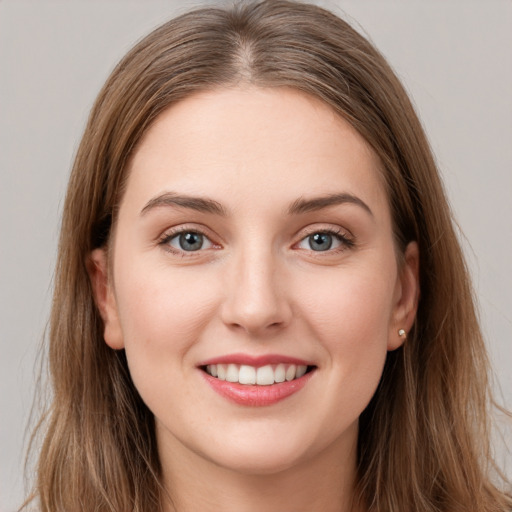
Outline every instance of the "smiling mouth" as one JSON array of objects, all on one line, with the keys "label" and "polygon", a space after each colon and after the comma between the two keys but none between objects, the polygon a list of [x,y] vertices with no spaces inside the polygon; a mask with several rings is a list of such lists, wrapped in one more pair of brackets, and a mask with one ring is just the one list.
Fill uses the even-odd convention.
[{"label": "smiling mouth", "polygon": [[284,363],[260,366],[259,367],[240,364],[228,363],[230,364],[211,364],[201,367],[207,374],[219,380],[246,385],[270,386],[276,384],[294,381],[313,371],[317,367],[304,365],[288,364]]}]

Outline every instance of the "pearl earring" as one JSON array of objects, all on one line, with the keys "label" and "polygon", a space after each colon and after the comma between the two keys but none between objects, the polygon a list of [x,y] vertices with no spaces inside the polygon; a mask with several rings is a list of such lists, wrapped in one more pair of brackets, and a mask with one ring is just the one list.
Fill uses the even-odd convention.
[{"label": "pearl earring", "polygon": [[407,337],[406,333],[404,329],[400,329],[398,332],[398,334],[401,338],[406,339]]}]

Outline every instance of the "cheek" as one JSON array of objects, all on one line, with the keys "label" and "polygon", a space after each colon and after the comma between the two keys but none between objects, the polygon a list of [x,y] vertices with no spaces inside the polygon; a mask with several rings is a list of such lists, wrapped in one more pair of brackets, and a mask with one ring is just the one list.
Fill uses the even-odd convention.
[{"label": "cheek", "polygon": [[198,272],[193,269],[174,269],[161,263],[156,265],[150,261],[146,265],[143,260],[123,266],[119,265],[119,270],[116,275],[116,286],[118,306],[126,342],[158,343],[169,344],[169,337],[185,341],[190,333],[199,328],[216,306],[215,280],[208,279],[208,274]]},{"label": "cheek", "polygon": [[[120,303],[119,308],[129,370],[133,382],[144,402],[157,416],[182,417],[186,416],[191,407],[199,410],[201,406],[200,399],[191,387],[183,385],[194,367],[190,360],[191,348],[200,338],[205,325],[214,313],[216,307],[214,294],[205,293],[204,287],[182,272],[171,273],[166,271],[138,273],[135,279],[133,271],[123,280],[123,291],[119,290]],[[187,428],[193,428],[191,422]]]},{"label": "cheek", "polygon": [[156,265],[133,264],[129,265],[118,265],[116,276],[117,283],[116,290],[119,314],[127,357],[132,377],[139,391],[144,395],[144,387],[150,393],[150,382],[162,382],[165,388],[175,386],[175,377],[190,366],[187,359],[190,347],[197,342],[206,325],[215,313],[217,307],[216,294],[212,283],[205,282],[204,276],[191,275],[191,272],[177,271]]},{"label": "cheek", "polygon": [[310,290],[303,302],[303,313],[307,327],[313,330],[313,335],[322,345],[331,377],[331,389],[338,391],[336,402],[342,407],[357,407],[362,411],[372,396],[380,379],[387,352],[389,325],[392,314],[394,283],[394,265],[379,267],[388,271],[370,272],[363,268],[346,271],[342,269],[335,275],[331,274],[327,279],[316,279],[310,283],[302,283]]},{"label": "cheek", "polygon": [[393,272],[391,268],[380,272],[368,272],[363,269],[340,270],[321,277],[317,276],[309,281],[305,280],[300,284],[302,309],[311,326],[318,330],[319,338],[323,339],[328,343],[335,341],[335,346],[347,347],[351,345],[357,345],[361,343],[380,342],[387,340],[388,328],[392,312],[394,285]]}]

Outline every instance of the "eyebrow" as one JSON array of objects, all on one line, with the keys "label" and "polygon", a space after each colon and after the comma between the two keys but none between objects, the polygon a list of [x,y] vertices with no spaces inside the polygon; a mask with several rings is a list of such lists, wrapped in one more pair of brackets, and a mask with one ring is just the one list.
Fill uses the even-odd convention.
[{"label": "eyebrow", "polygon": [[292,215],[295,214],[301,214],[320,210],[328,207],[347,203],[357,205],[363,209],[373,217],[373,213],[369,206],[362,200],[356,196],[348,193],[338,193],[309,199],[300,198],[292,203],[288,210],[288,214]]},{"label": "eyebrow", "polygon": [[[160,207],[170,206],[190,209],[205,213],[210,213],[222,216],[227,216],[227,211],[220,203],[212,199],[177,194],[173,192],[166,192],[151,199],[144,207],[141,211],[141,215],[145,215],[151,210]],[[319,210],[333,206],[347,203],[357,205],[363,209],[373,217],[373,213],[367,204],[358,197],[348,193],[338,193],[309,199],[301,198],[294,201],[288,209],[288,215],[302,214]]]},{"label": "eyebrow", "polygon": [[151,199],[144,207],[141,211],[141,215],[147,214],[149,211],[159,207],[167,206],[171,206],[190,209],[205,213],[212,213],[217,215],[226,216],[227,212],[221,204],[214,200],[210,199],[177,194],[172,192],[166,192]]}]

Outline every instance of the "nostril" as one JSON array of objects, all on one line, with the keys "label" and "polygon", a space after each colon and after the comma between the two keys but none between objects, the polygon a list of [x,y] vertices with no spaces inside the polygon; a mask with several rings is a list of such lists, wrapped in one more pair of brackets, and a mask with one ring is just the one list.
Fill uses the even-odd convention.
[{"label": "nostril", "polygon": [[236,319],[240,321],[229,322],[228,326],[232,329],[243,331],[250,334],[258,335],[262,335],[266,332],[269,333],[273,333],[278,331],[286,326],[287,322],[283,321],[267,322],[263,319],[253,318],[248,317],[242,320],[240,318]]}]

